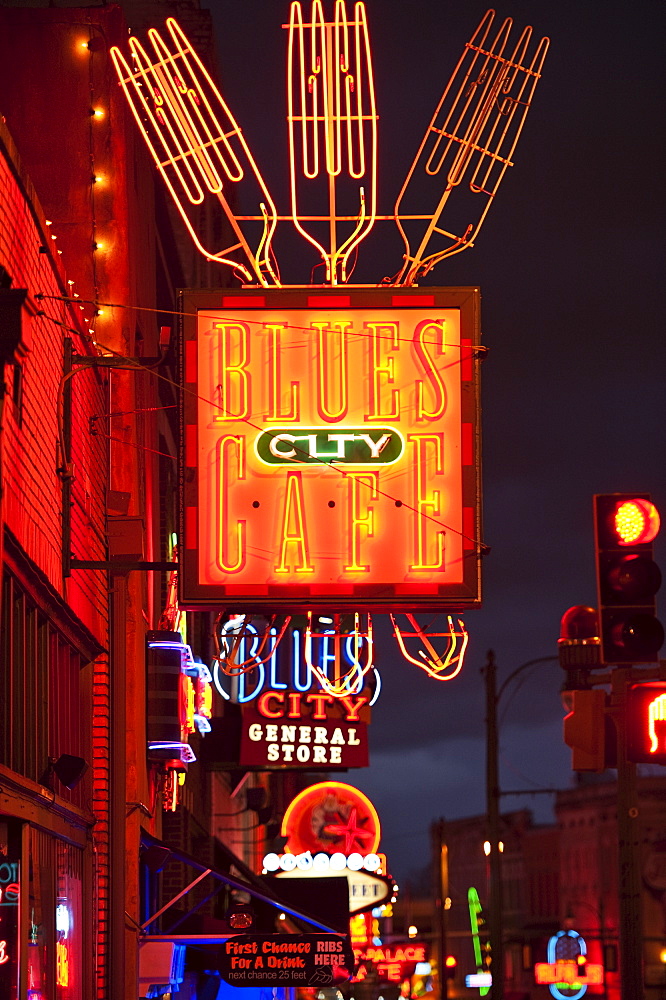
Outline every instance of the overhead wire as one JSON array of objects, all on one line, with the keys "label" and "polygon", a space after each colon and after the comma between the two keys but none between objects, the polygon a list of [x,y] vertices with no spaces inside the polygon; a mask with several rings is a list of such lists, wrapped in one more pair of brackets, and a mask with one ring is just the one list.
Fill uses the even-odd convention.
[{"label": "overhead wire", "polygon": [[[66,302],[87,304],[99,308],[121,309],[150,312],[156,314],[169,315],[180,317],[198,318],[201,312],[205,313],[214,311],[215,307],[204,309],[197,312],[190,312],[171,309],[105,302],[77,297],[55,296],[40,292],[35,295],[35,299],[55,299]],[[353,332],[353,336],[359,339],[374,337],[378,339],[394,339],[393,335],[371,334],[361,331]],[[462,345],[476,354],[483,355],[487,353],[489,349],[484,345]],[[312,328],[289,322],[288,329],[310,333]],[[462,346],[458,343],[425,342],[431,346],[440,346],[458,348]],[[264,320],[253,319],[251,315],[247,315],[244,321],[251,325],[264,326]],[[399,342],[412,344],[412,338],[398,336],[394,338]],[[227,317],[221,315],[220,320],[236,321],[237,317]],[[109,349],[101,347],[104,351]]]}]

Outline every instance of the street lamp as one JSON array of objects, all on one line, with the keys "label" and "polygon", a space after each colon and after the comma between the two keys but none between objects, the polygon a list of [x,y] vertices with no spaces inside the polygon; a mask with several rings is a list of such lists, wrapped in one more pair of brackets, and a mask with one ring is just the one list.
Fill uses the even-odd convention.
[{"label": "street lamp", "polygon": [[502,1000],[504,992],[503,904],[502,893],[502,850],[500,832],[500,800],[501,794],[499,780],[499,742],[497,716],[497,708],[501,697],[510,682],[525,670],[541,663],[557,661],[559,656],[547,656],[535,658],[517,667],[503,682],[498,691],[496,687],[496,664],[494,652],[490,650],[487,655],[487,661],[484,671],[486,683],[486,785],[489,873],[489,932],[492,982],[490,996],[491,1000]]}]

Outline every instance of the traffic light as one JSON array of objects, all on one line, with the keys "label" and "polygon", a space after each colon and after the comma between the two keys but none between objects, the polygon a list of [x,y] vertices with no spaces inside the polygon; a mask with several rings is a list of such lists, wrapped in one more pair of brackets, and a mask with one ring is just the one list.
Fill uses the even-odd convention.
[{"label": "traffic light", "polygon": [[447,979],[452,979],[455,977],[457,966],[457,960],[455,956],[451,955],[447,955],[445,962],[445,973]]},{"label": "traffic light", "polygon": [[655,616],[655,596],[661,584],[661,573],[653,558],[653,541],[659,530],[659,513],[647,494],[617,494],[594,496],[596,563],[602,663],[608,664],[654,663],[664,640],[664,628]]},{"label": "traffic light", "polygon": [[666,683],[655,682],[634,685],[628,690],[626,700],[627,758],[634,763],[645,763],[666,764]]},{"label": "traffic light", "polygon": [[572,769],[578,771],[591,771],[600,772],[613,765],[612,748],[613,723],[605,716],[606,698],[606,691],[599,689],[588,690],[573,690],[570,694],[572,702],[572,711],[563,719],[564,737],[565,743],[572,748]]}]

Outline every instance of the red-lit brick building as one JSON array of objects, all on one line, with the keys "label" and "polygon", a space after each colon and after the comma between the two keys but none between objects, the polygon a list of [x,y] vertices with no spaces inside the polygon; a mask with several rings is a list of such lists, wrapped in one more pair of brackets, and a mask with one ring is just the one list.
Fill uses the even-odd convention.
[{"label": "red-lit brick building", "polygon": [[145,749],[145,630],[156,626],[164,609],[167,573],[128,568],[133,562],[166,563],[173,558],[176,469],[173,371],[159,327],[173,327],[174,289],[183,279],[167,214],[156,199],[153,172],[117,84],[107,50],[127,38],[126,16],[118,6],[86,8],[2,9],[0,16],[0,339],[2,354],[0,535],[3,559],[0,722],[0,850],[3,878],[2,934],[9,960],[0,964],[0,995],[77,999],[137,996],[137,927],[140,922],[139,862],[141,829],[160,835],[160,771],[147,769]]},{"label": "red-lit brick building", "polygon": [[[2,583],[0,670],[0,997],[60,1000],[134,1000],[150,991],[153,973],[141,968],[141,928],[156,932],[174,927],[220,932],[230,897],[225,881],[183,892],[196,875],[187,859],[265,890],[256,873],[283,811],[301,779],[282,780],[220,767],[214,751],[203,765],[147,751],[150,726],[180,724],[175,706],[164,707],[165,692],[152,688],[145,636],[158,633],[188,641],[196,661],[211,662],[211,616],[178,613],[172,571],[176,547],[178,414],[176,292],[179,287],[221,287],[229,277],[197,254],[167,206],[150,158],[120,89],[108,50],[126,43],[129,25],[141,32],[175,12],[209,64],[213,64],[211,15],[194,0],[176,3],[126,3],[121,6],[0,8],[0,528]],[[180,995],[194,997],[206,974],[175,967],[175,956],[170,982],[184,978]],[[202,231],[218,231],[221,213],[216,207],[196,210]],[[164,919],[149,919],[175,896],[181,897]],[[269,906],[264,918],[269,928],[279,912]],[[204,738],[195,733],[190,740],[197,756]]]}]

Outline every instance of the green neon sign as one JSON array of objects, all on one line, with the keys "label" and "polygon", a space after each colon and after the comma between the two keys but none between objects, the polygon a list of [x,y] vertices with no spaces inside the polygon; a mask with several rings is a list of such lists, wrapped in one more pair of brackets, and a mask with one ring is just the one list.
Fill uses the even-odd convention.
[{"label": "green neon sign", "polygon": [[[487,971],[482,959],[481,945],[479,931],[479,920],[482,910],[477,890],[473,887],[468,888],[468,900],[470,919],[472,940],[476,965],[477,969],[477,973],[482,973]],[[479,987],[480,996],[485,996],[490,990],[490,986]]]}]

